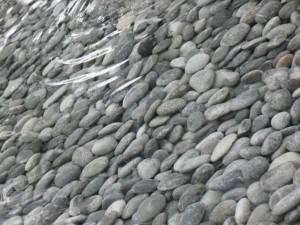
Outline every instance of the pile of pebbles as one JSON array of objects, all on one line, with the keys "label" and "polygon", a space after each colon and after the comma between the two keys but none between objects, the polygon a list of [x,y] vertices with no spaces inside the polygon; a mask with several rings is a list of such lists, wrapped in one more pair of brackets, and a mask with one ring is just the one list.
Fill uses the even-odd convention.
[{"label": "pile of pebbles", "polygon": [[[0,33],[0,182],[0,223],[4,225],[61,225],[65,224],[104,225],[233,225],[237,224],[258,225],[299,225],[300,213],[300,0],[221,0],[166,0],[140,1],[64,0],[46,1],[18,0],[1,2]],[[100,53],[92,58],[94,52]]]}]

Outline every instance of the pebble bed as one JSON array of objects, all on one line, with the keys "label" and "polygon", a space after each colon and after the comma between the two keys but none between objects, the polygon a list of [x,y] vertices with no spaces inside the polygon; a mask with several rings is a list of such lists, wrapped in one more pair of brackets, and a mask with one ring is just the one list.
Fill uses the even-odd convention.
[{"label": "pebble bed", "polygon": [[300,0],[221,0],[173,0],[127,1],[77,0],[34,1],[30,0],[2,1],[0,7],[0,171],[0,224],[7,225],[152,225],[241,225],[299,225],[300,213]]}]

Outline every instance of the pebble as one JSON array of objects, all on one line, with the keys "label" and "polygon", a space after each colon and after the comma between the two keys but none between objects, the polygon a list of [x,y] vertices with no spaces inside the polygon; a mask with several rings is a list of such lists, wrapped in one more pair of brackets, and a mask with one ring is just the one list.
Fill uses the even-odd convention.
[{"label": "pebble", "polygon": [[115,138],[111,137],[105,137],[99,140],[93,145],[92,149],[92,153],[99,156],[107,154],[115,150],[115,149],[118,144],[118,143]]},{"label": "pebble", "polygon": [[160,161],[157,159],[146,159],[142,161],[137,165],[137,171],[139,175],[142,179],[149,179],[155,176],[158,171],[159,171],[160,165]]},{"label": "pebble", "polygon": [[97,158],[88,163],[83,169],[81,175],[83,177],[89,178],[101,173],[107,167],[109,162],[107,157],[100,157],[98,158]]},{"label": "pebble", "polygon": [[172,114],[177,112],[181,109],[186,105],[186,101],[185,100],[180,98],[178,98],[174,99],[168,100],[164,102],[158,107],[156,111],[158,115],[163,116]]},{"label": "pebble", "polygon": [[286,142],[286,147],[289,151],[298,152],[300,151],[299,144],[299,138],[300,132],[297,132],[291,135],[292,136],[287,137]]},{"label": "pebble", "polygon": [[232,145],[235,141],[237,139],[237,135],[233,133],[226,136],[221,140],[219,141],[214,150],[211,156],[211,161],[214,162],[218,161],[220,159],[228,152]]},{"label": "pebble", "polygon": [[226,32],[221,41],[221,46],[233,46],[237,44],[243,40],[246,36],[250,30],[250,26],[248,24],[244,23],[240,23],[240,24],[234,26],[229,30]]},{"label": "pebble", "polygon": [[268,191],[274,191],[283,186],[292,182],[293,176],[297,169],[291,162],[287,162],[283,164],[270,170],[261,177],[260,182],[262,189]]},{"label": "pebble", "polygon": [[189,180],[190,177],[191,176],[178,173],[173,173],[166,175],[159,183],[157,188],[161,191],[166,191],[174,189],[184,184]]},{"label": "pebble", "polygon": [[181,225],[188,225],[199,224],[201,221],[204,215],[205,211],[205,206],[203,203],[199,202],[192,204],[187,207],[183,214]]},{"label": "pebble", "polygon": [[199,71],[205,67],[209,61],[210,59],[209,55],[208,55],[204,53],[200,53],[193,56],[187,61],[185,68],[185,72],[191,74],[195,73]]},{"label": "pebble", "polygon": [[189,82],[190,86],[199,93],[201,94],[209,90],[213,85],[215,81],[215,73],[213,70],[207,69],[203,69],[205,70],[201,70],[193,75],[190,79]]},{"label": "pebble", "polygon": [[153,219],[164,209],[166,204],[166,200],[164,196],[160,194],[155,194],[151,196],[150,196],[141,202],[141,203],[137,210],[136,215],[136,216],[138,223],[144,223],[148,222]]}]

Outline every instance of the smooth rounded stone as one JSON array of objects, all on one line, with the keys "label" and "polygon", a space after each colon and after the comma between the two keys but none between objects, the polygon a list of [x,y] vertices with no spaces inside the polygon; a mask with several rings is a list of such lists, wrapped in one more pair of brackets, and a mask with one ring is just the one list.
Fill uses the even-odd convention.
[{"label": "smooth rounded stone", "polygon": [[244,23],[240,23],[240,24],[234,26],[229,30],[227,31],[221,40],[220,45],[223,46],[233,46],[241,42],[247,35],[250,30],[250,26],[249,25]]},{"label": "smooth rounded stone", "polygon": [[290,67],[293,61],[293,59],[294,55],[292,54],[287,54],[283,55],[283,56],[279,58],[278,62],[277,62],[275,67],[276,69],[281,68]]},{"label": "smooth rounded stone", "polygon": [[191,183],[194,184],[200,183],[205,184],[213,174],[214,172],[214,166],[212,164],[206,163],[205,164],[201,166],[197,169],[195,171],[193,174],[191,179]]},{"label": "smooth rounded stone", "polygon": [[81,175],[82,177],[86,177],[87,178],[92,177],[100,173],[104,170],[105,170],[108,165],[109,162],[107,157],[100,157],[98,158],[97,158],[88,163],[83,169]]},{"label": "smooth rounded stone", "polygon": [[114,153],[115,155],[119,155],[119,154],[123,153],[123,152],[130,144],[135,138],[136,134],[132,132],[130,132],[124,136],[119,142],[119,143],[116,147]]},{"label": "smooth rounded stone", "polygon": [[54,180],[56,186],[61,187],[62,187],[71,182],[79,178],[81,172],[81,168],[79,166],[75,165],[71,162],[70,162],[68,163],[67,163],[58,168],[57,173]]},{"label": "smooth rounded stone", "polygon": [[250,144],[254,146],[261,146],[265,140],[269,135],[270,134],[274,131],[272,128],[265,128],[261,130],[260,130],[253,134],[250,140]]},{"label": "smooth rounded stone", "polygon": [[95,155],[99,156],[107,154],[115,150],[115,149],[118,144],[118,143],[114,137],[107,136],[109,137],[105,137],[99,140],[93,145],[92,149],[92,153]]},{"label": "smooth rounded stone", "polygon": [[149,84],[147,83],[141,83],[134,85],[127,93],[123,100],[123,107],[126,109],[130,107],[133,103],[137,102],[142,98],[143,98],[145,94],[146,94],[149,89]]},{"label": "smooth rounded stone", "polygon": [[221,132],[214,132],[203,139],[203,140],[194,148],[198,150],[203,154],[212,154],[213,151],[218,143],[224,136],[225,135]]},{"label": "smooth rounded stone", "polygon": [[139,176],[143,179],[149,179],[155,176],[158,171],[159,171],[160,165],[160,161],[157,159],[151,159],[147,158],[149,159],[145,159],[142,161],[137,165],[137,169]]},{"label": "smooth rounded stone", "polygon": [[236,206],[235,215],[235,220],[237,224],[246,224],[246,222],[247,222],[251,212],[250,203],[248,199],[247,198],[243,198],[239,200]]},{"label": "smooth rounded stone", "polygon": [[209,61],[210,60],[210,56],[204,53],[200,53],[191,57],[187,62],[185,68],[185,72],[191,74],[195,73],[199,71],[205,67]]},{"label": "smooth rounded stone", "polygon": [[279,130],[286,128],[289,124],[291,119],[291,117],[289,113],[287,112],[280,112],[276,114],[271,120],[271,124],[274,129]]},{"label": "smooth rounded stone", "polygon": [[152,54],[152,51],[156,44],[156,39],[153,37],[147,37],[149,38],[142,39],[139,43],[137,50],[137,52],[140,56],[145,57],[146,57]]},{"label": "smooth rounded stone", "polygon": [[190,78],[189,82],[190,86],[200,94],[205,92],[209,90],[213,85],[215,81],[215,73],[213,70],[207,69],[203,69],[196,73]]},{"label": "smooth rounded stone", "polygon": [[194,132],[195,132],[200,129],[205,125],[206,121],[206,119],[203,113],[201,112],[194,112],[188,117],[187,122],[187,127],[189,131]]},{"label": "smooth rounded stone", "polygon": [[[188,188],[192,187],[192,184],[185,184],[183,185],[178,187],[172,191],[172,198],[175,200],[179,200],[182,195]],[[177,206],[176,208],[178,208]]]},{"label": "smooth rounded stone", "polygon": [[77,144],[79,140],[85,132],[85,129],[81,128],[77,128],[79,129],[74,130],[74,132],[69,135],[66,140],[64,144],[64,148],[69,148]]},{"label": "smooth rounded stone", "polygon": [[300,203],[300,188],[297,188],[297,189],[289,193],[282,198],[273,206],[272,210],[272,214],[275,215],[282,215],[288,212]]},{"label": "smooth rounded stone", "polygon": [[228,152],[232,145],[236,140],[237,139],[237,135],[234,133],[226,136],[221,140],[218,143],[214,149],[214,150],[211,156],[211,161],[214,162],[218,161],[220,159]]},{"label": "smooth rounded stone", "polygon": [[60,105],[60,112],[64,112],[70,110],[73,106],[75,102],[76,99],[74,95],[69,95],[65,97],[62,101]]},{"label": "smooth rounded stone", "polygon": [[231,200],[227,200],[218,204],[213,210],[210,215],[209,220],[210,221],[217,225],[222,225],[227,218],[231,216],[234,216],[237,204],[235,201]]},{"label": "smooth rounded stone", "polygon": [[181,57],[173,59],[170,63],[170,67],[175,68],[184,69],[186,64],[185,59],[184,57]]},{"label": "smooth rounded stone", "polygon": [[131,189],[133,193],[138,194],[149,193],[154,192],[157,188],[158,182],[156,180],[150,179],[144,179],[146,180],[142,180],[134,184]]},{"label": "smooth rounded stone", "polygon": [[182,110],[181,114],[185,117],[189,117],[192,113],[197,112],[204,112],[206,108],[203,104],[201,104],[191,101],[193,102],[189,102]]},{"label": "smooth rounded stone", "polygon": [[297,223],[295,222],[299,221],[300,213],[300,207],[298,206],[288,212],[285,216],[285,218],[284,216],[285,222],[292,224],[293,223]]},{"label": "smooth rounded stone", "polygon": [[278,37],[278,36],[285,37],[289,36],[291,34],[295,31],[296,27],[295,25],[290,23],[285,23],[287,24],[283,24],[279,25],[271,30],[270,30],[266,36],[269,40],[272,40]]},{"label": "smooth rounded stone", "polygon": [[274,216],[271,212],[269,207],[268,204],[261,204],[254,208],[254,209],[251,214],[248,220],[247,224],[249,225],[253,225],[258,224],[262,221],[280,221],[281,219],[280,217],[276,216]]},{"label": "smooth rounded stone", "polygon": [[268,192],[264,191],[261,186],[260,183],[261,182],[255,182],[251,184],[250,185],[247,190],[247,197],[250,201],[252,204],[257,205],[264,203],[267,203],[269,200],[269,196]]},{"label": "smooth rounded stone", "polygon": [[98,132],[98,136],[100,137],[103,137],[107,135],[115,132],[123,125],[125,124],[121,122],[114,122],[112,123],[111,123],[99,130],[101,131]]},{"label": "smooth rounded stone", "polygon": [[239,188],[235,188],[226,192],[222,195],[222,201],[229,200],[233,200],[238,201],[243,198],[247,196],[246,193],[247,191],[248,190],[242,187],[237,187]]},{"label": "smooth rounded stone", "polygon": [[259,93],[257,89],[250,89],[240,94],[236,97],[232,99],[229,101],[230,105],[230,110],[235,111],[243,109],[251,105],[256,101],[257,101],[259,97]]},{"label": "smooth rounded stone", "polygon": [[300,40],[300,35],[299,33],[295,35],[289,42],[287,48],[289,50],[294,51],[300,48],[299,42]]},{"label": "smooth rounded stone", "polygon": [[296,152],[300,152],[300,142],[299,138],[300,136],[300,132],[295,132],[295,133],[291,135],[286,138],[286,148],[290,151]]},{"label": "smooth rounded stone", "polygon": [[226,98],[227,98],[230,93],[231,89],[226,86],[224,87],[219,90],[213,95],[211,97],[205,105],[207,107],[220,103],[224,102]]},{"label": "smooth rounded stone", "polygon": [[189,24],[183,28],[182,35],[184,41],[188,41],[191,40],[194,36],[194,29],[192,25],[190,24]]},{"label": "smooth rounded stone", "polygon": [[299,162],[300,156],[298,153],[294,152],[288,152],[284,153],[280,155],[273,159],[272,163],[270,165],[269,170],[273,169],[274,168],[287,162],[292,162],[297,164]]},{"label": "smooth rounded stone", "polygon": [[[184,212],[187,208],[189,206],[196,202],[198,202],[202,196],[205,191],[205,186],[202,184],[197,184],[189,186],[185,189],[185,190],[181,195],[178,202],[178,209],[182,212]],[[174,196],[174,193],[173,194]]]},{"label": "smooth rounded stone", "polygon": [[181,225],[190,225],[199,224],[201,221],[204,215],[205,211],[205,206],[204,204],[200,202],[197,202],[192,204],[187,207],[183,214],[182,219]]},{"label": "smooth rounded stone", "polygon": [[52,105],[54,103],[64,95],[67,91],[69,87],[68,85],[65,85],[61,87],[52,94],[43,104],[43,109],[45,109]]},{"label": "smooth rounded stone", "polygon": [[167,220],[168,216],[167,213],[163,212],[159,214],[154,218],[154,219],[152,223],[154,225],[158,225],[167,224]]},{"label": "smooth rounded stone", "polygon": [[239,82],[240,78],[239,74],[236,72],[231,71],[226,69],[219,69],[221,70],[217,70],[215,74],[214,87],[219,88],[221,88],[225,86],[233,86],[237,84]]},{"label": "smooth rounded stone", "polygon": [[268,135],[263,144],[261,148],[261,154],[264,155],[269,155],[273,153],[279,148],[282,143],[282,133],[279,131],[275,131]]},{"label": "smooth rounded stone", "polygon": [[170,83],[175,80],[178,80],[182,74],[182,70],[180,69],[174,68],[176,69],[172,69],[167,71],[160,75],[156,81],[156,85],[161,86],[166,86]]},{"label": "smooth rounded stone", "polygon": [[[186,163],[187,160],[192,159],[195,157],[199,156],[200,155],[199,152],[192,148],[186,148],[185,151],[181,152],[182,153],[178,153],[176,154],[181,155],[177,161],[175,162],[174,167],[174,171],[178,172]],[[181,142],[185,144],[187,143]]]},{"label": "smooth rounded stone", "polygon": [[293,180],[293,184],[299,187],[300,185],[300,169],[297,169],[297,170],[294,175]]},{"label": "smooth rounded stone", "polygon": [[239,153],[240,157],[245,159],[249,160],[253,158],[261,155],[261,146],[247,146],[243,148],[242,148]]},{"label": "smooth rounded stone", "polygon": [[264,24],[268,22],[269,20],[275,16],[276,16],[279,11],[281,7],[281,3],[276,1],[271,1],[267,3],[256,13],[255,20],[258,23]]},{"label": "smooth rounded stone", "polygon": [[293,124],[298,124],[300,121],[300,98],[297,98],[294,102],[290,110],[291,119]]},{"label": "smooth rounded stone", "polygon": [[284,20],[289,19],[290,19],[291,13],[292,15],[292,12],[296,11],[297,7],[299,6],[299,2],[297,1],[287,1],[289,2],[285,2],[285,3],[281,9],[280,9],[279,13],[279,17]]},{"label": "smooth rounded stone", "polygon": [[75,150],[71,157],[72,157],[72,162],[76,165],[80,166],[81,167],[85,167],[88,163],[92,161],[93,157],[93,155],[91,151],[87,149],[80,147]]},{"label": "smooth rounded stone", "polygon": [[298,188],[291,184],[290,185],[286,185],[280,188],[270,195],[270,198],[268,203],[270,208],[273,209],[274,206],[283,198],[293,191],[297,189]]},{"label": "smooth rounded stone", "polygon": [[90,110],[88,114],[81,119],[79,123],[79,127],[86,128],[90,127],[91,126],[101,117],[101,113],[97,110]]},{"label": "smooth rounded stone", "polygon": [[[202,43],[208,39],[211,35],[213,30],[211,27],[209,27],[199,33],[193,40],[197,45],[201,44]],[[201,9],[200,10],[201,12]]]},{"label": "smooth rounded stone", "polygon": [[212,179],[207,185],[207,188],[210,190],[216,191],[225,192],[239,185],[243,182],[242,172],[239,170],[234,170],[229,172],[228,172],[217,177]]},{"label": "smooth rounded stone", "polygon": [[143,200],[143,201],[139,206],[136,213],[136,216],[138,223],[144,223],[148,222],[153,219],[165,208],[166,204],[166,200],[164,196],[160,194],[154,194]]},{"label": "smooth rounded stone", "polygon": [[14,216],[10,218],[3,222],[3,225],[22,225],[23,223],[23,218],[20,216]]},{"label": "smooth rounded stone", "polygon": [[270,107],[275,110],[280,111],[286,110],[286,109],[290,107],[292,103],[292,99],[291,94],[288,90],[282,89],[281,89],[272,93],[270,97]]},{"label": "smooth rounded stone", "polygon": [[254,133],[260,130],[261,130],[269,125],[269,117],[266,115],[260,115],[258,116],[253,120],[251,128],[251,132]]},{"label": "smooth rounded stone", "polygon": [[161,191],[166,191],[174,189],[186,183],[190,178],[190,177],[191,176],[178,173],[170,173],[172,174],[168,174],[165,176],[163,178],[159,183],[157,189]]},{"label": "smooth rounded stone", "polygon": [[297,169],[292,162],[287,162],[285,163],[280,165],[268,171],[261,177],[260,182],[262,189],[268,191],[274,191],[283,186],[290,183],[292,181],[294,174],[295,173]]},{"label": "smooth rounded stone", "polygon": [[18,78],[14,80],[10,80],[7,86],[2,95],[5,98],[7,98],[11,96],[20,86],[24,81],[24,78]]},{"label": "smooth rounded stone", "polygon": [[112,212],[116,212],[118,217],[120,217],[122,214],[126,204],[125,200],[121,199],[120,199],[116,201],[111,204],[106,210],[105,215],[106,215]]},{"label": "smooth rounded stone", "polygon": [[212,157],[208,154],[202,154],[204,155],[197,156],[193,158],[187,159],[185,160],[183,165],[179,168],[179,172],[181,173],[185,173],[193,170],[211,161],[210,158]]},{"label": "smooth rounded stone", "polygon": [[161,172],[166,171],[172,167],[173,167],[173,166],[176,161],[178,157],[179,156],[175,153],[173,153],[166,158],[164,160],[161,164],[160,169]]},{"label": "smooth rounded stone", "polygon": [[206,118],[206,119],[211,121],[216,119],[227,114],[231,111],[230,109],[231,105],[230,102],[225,102],[227,103],[223,103],[215,105],[212,106],[205,110],[204,114]]},{"label": "smooth rounded stone", "polygon": [[180,98],[176,98],[174,99],[168,100],[164,102],[158,107],[156,111],[158,115],[163,116],[173,114],[177,112],[183,108],[187,103],[184,99]]},{"label": "smooth rounded stone", "polygon": [[123,208],[122,217],[123,219],[127,219],[131,217],[138,209],[140,205],[149,195],[147,194],[139,194],[130,199],[127,203],[124,209]]},{"label": "smooth rounded stone", "polygon": [[104,175],[101,175],[94,178],[94,179],[88,182],[88,183],[82,191],[82,196],[85,197],[89,197],[95,194],[96,194],[103,184],[106,178]]}]

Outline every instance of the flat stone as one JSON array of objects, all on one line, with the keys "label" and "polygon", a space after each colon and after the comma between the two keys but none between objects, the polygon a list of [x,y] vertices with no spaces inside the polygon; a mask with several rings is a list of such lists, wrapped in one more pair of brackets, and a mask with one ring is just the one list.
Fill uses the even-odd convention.
[{"label": "flat stone", "polygon": [[69,162],[58,168],[57,173],[54,180],[55,181],[55,185],[59,187],[62,187],[71,182],[79,178],[81,172],[81,168],[79,166],[75,165],[71,162]]},{"label": "flat stone", "polygon": [[192,74],[199,71],[205,67],[209,61],[210,59],[209,55],[208,55],[204,53],[199,53],[190,58],[187,62],[185,68],[185,72],[191,74]]},{"label": "flat stone", "polygon": [[205,206],[204,204],[200,202],[197,202],[192,204],[187,207],[183,214],[181,225],[188,225],[199,224],[201,221],[204,215],[205,211]]},{"label": "flat stone", "polygon": [[196,73],[190,78],[189,82],[190,86],[200,94],[205,92],[209,90],[213,85],[215,81],[215,74],[213,70],[207,69],[203,69]]},{"label": "flat stone", "polygon": [[226,136],[221,140],[219,141],[214,150],[211,156],[211,161],[214,162],[218,161],[220,159],[228,152],[232,145],[236,140],[237,139],[237,135],[233,133]]},{"label": "flat stone", "polygon": [[136,214],[136,216],[138,223],[145,223],[155,218],[164,208],[166,204],[166,200],[164,196],[160,194],[155,194],[149,197],[144,200],[143,201],[138,208]]},{"label": "flat stone", "polygon": [[171,190],[176,188],[184,184],[188,181],[190,177],[189,175],[185,175],[178,173],[172,173],[168,175],[167,175],[159,182],[158,186],[158,190],[163,191]]},{"label": "flat stone", "polygon": [[95,159],[86,165],[82,171],[81,176],[89,178],[90,177],[92,177],[100,173],[104,170],[105,170],[108,165],[108,158],[106,157],[100,157]]},{"label": "flat stone", "polygon": [[236,207],[235,216],[235,220],[237,224],[245,224],[247,222],[251,212],[250,203],[248,199],[246,198],[242,198],[244,199],[239,200]]},{"label": "flat stone", "polygon": [[244,23],[240,23],[240,24],[233,26],[230,30],[226,32],[221,41],[221,46],[233,46],[237,44],[243,40],[246,36],[250,30],[250,26],[249,25]]},{"label": "flat stone", "polygon": [[282,133],[280,131],[276,131],[268,135],[263,144],[261,150],[261,154],[264,155],[269,155],[275,152],[280,146],[282,142]]},{"label": "flat stone", "polygon": [[262,188],[267,191],[274,191],[283,186],[291,182],[293,178],[293,176],[296,171],[296,167],[291,162],[287,162],[283,164],[270,170],[261,177],[260,182]]},{"label": "flat stone", "polygon": [[95,155],[99,156],[107,154],[115,150],[115,149],[118,144],[118,143],[114,137],[107,136],[109,137],[105,137],[99,140],[93,145],[92,149],[92,153]]},{"label": "flat stone", "polygon": [[287,136],[286,143],[286,148],[291,151],[296,152],[300,152],[300,142],[299,138],[300,136],[300,132],[297,132],[292,135],[288,137]]},{"label": "flat stone", "polygon": [[258,100],[259,96],[259,92],[255,89],[249,89],[249,90],[242,93],[235,98],[229,101],[230,103],[230,107],[229,105],[230,110],[235,111],[243,109],[251,105],[256,101]]},{"label": "flat stone", "polygon": [[173,114],[177,112],[181,109],[186,105],[186,101],[185,100],[180,98],[178,98],[174,99],[168,100],[162,103],[157,109],[157,114],[161,116],[163,116]]},{"label": "flat stone", "polygon": [[142,179],[149,179],[155,176],[158,171],[159,171],[160,165],[160,161],[157,159],[144,159],[144,160],[140,162],[137,166],[137,170],[139,175]]},{"label": "flat stone", "polygon": [[225,192],[235,187],[243,182],[243,179],[242,174],[240,170],[235,170],[230,172],[229,172],[218,177],[217,177],[209,182],[208,186],[207,186],[209,190],[224,192]]}]

